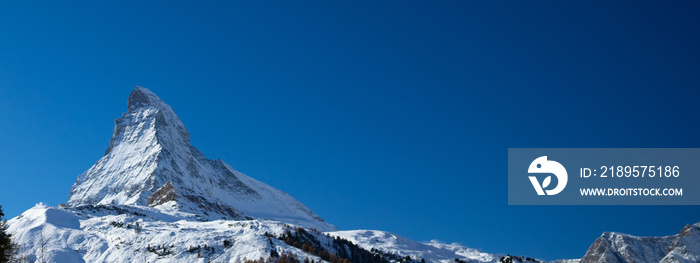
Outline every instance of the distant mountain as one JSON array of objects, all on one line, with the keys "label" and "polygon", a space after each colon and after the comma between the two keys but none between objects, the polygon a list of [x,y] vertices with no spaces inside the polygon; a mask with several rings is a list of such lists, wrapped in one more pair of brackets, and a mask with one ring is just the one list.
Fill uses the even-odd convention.
[{"label": "distant mountain", "polygon": [[580,262],[618,263],[635,262],[700,262],[700,222],[693,225],[687,225],[676,235],[661,237],[639,237],[620,233],[610,232],[603,233],[591,246]]}]

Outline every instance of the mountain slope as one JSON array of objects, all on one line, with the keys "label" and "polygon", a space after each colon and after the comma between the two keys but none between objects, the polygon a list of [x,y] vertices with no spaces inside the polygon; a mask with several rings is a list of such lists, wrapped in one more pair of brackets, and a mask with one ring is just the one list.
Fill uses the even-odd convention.
[{"label": "mountain slope", "polygon": [[19,216],[10,220],[8,231],[15,233],[15,238],[21,246],[19,253],[28,257],[29,261],[68,262],[208,262],[239,262],[246,259],[268,258],[272,249],[284,253],[291,252],[300,257],[314,257],[303,253],[299,250],[275,240],[271,243],[265,233],[282,234],[286,228],[283,223],[252,220],[242,221],[233,221],[217,220],[212,221],[162,220],[163,216],[158,209],[143,210],[125,207],[102,206],[61,209],[42,205],[38,205]]},{"label": "mountain slope", "polygon": [[580,262],[620,263],[635,262],[700,262],[700,222],[693,225],[688,225],[678,234],[670,236],[660,237],[639,237],[620,233],[610,232],[603,233],[600,237],[596,239]]},{"label": "mountain slope", "polygon": [[283,256],[301,261],[308,259],[317,262],[416,262],[455,262],[455,258],[468,262],[497,262],[499,256],[481,252],[455,244],[443,244],[435,241],[423,244],[387,232],[363,230],[353,231],[320,232],[301,228],[281,222],[262,220],[223,220],[199,221],[183,220],[165,213],[160,209],[137,206],[105,205],[57,208],[39,204],[7,222],[9,229],[20,246],[19,254],[31,262],[241,262],[247,260],[269,259],[278,260]]},{"label": "mountain slope", "polygon": [[221,160],[210,160],[190,144],[190,134],[170,106],[149,90],[138,86],[130,94],[127,104],[128,111],[115,121],[115,126],[110,145],[104,156],[89,169],[78,177],[69,194],[68,206],[116,204],[157,207],[204,220],[219,219],[249,219],[253,218],[279,220],[324,230],[334,230],[335,228],[302,204],[287,194],[243,174],[233,169]]},{"label": "mountain slope", "polygon": [[419,243],[401,236],[384,231],[370,230],[352,230],[346,231],[327,232],[332,236],[336,236],[350,241],[368,250],[374,249],[396,254],[403,257],[408,256],[415,259],[419,258],[428,260],[432,262],[454,262],[454,259],[461,259],[466,261],[485,262],[497,262],[501,256],[499,255],[482,252],[476,249],[466,247],[456,244],[445,244],[435,240],[428,243]]}]

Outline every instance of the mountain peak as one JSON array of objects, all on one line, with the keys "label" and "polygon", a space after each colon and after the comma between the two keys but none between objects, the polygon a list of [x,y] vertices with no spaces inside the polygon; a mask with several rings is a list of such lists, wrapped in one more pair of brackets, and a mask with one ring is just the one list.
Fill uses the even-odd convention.
[{"label": "mountain peak", "polygon": [[164,103],[158,96],[148,89],[140,86],[136,86],[132,91],[129,96],[127,102],[127,110],[131,111],[141,107],[148,106],[156,106],[156,107],[160,106]]},{"label": "mountain peak", "polygon": [[[137,86],[131,92],[127,100],[127,111],[119,118],[115,120],[115,126],[109,147],[105,152],[105,156],[111,152],[118,145],[125,142],[132,145],[138,142],[146,143],[154,145],[158,145],[170,150],[179,147],[190,147],[190,135],[186,128],[172,108],[167,104],[158,96],[150,90],[141,86]],[[147,143],[151,141],[155,143]]]}]

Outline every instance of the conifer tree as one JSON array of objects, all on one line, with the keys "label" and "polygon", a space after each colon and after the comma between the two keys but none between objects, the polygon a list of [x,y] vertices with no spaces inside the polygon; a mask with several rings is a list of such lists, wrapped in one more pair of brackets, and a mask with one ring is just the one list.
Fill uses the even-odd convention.
[{"label": "conifer tree", "polygon": [[6,224],[4,217],[4,213],[0,204],[0,263],[9,262],[12,260],[15,250],[15,246],[11,239],[11,235],[6,233]]}]

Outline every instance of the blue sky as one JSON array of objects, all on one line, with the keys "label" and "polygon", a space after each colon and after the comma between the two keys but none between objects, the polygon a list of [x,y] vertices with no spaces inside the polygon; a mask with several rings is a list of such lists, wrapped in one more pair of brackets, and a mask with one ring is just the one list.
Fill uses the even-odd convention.
[{"label": "blue sky", "polygon": [[108,146],[114,120],[125,111],[128,94],[137,84],[151,89],[173,107],[192,134],[192,143],[210,158],[220,158],[238,170],[291,194],[340,229],[381,229],[421,241],[433,239],[460,243],[489,252],[522,255],[544,259],[579,258],[602,231],[618,231],[638,235],[668,235],[677,233],[687,223],[700,222],[700,208],[693,206],[507,206],[507,147],[700,147],[698,128],[700,69],[700,4],[696,1],[649,2],[496,1],[302,1],[213,1],[206,3],[163,1],[114,2],[72,1],[68,2],[7,2],[0,4],[0,202],[10,218],[40,202],[56,205],[65,201],[74,179],[101,157]]}]

